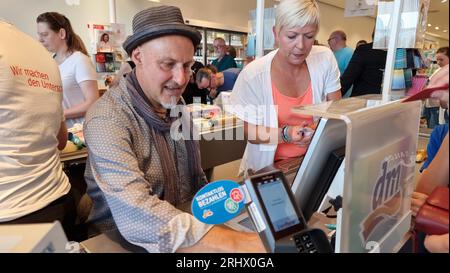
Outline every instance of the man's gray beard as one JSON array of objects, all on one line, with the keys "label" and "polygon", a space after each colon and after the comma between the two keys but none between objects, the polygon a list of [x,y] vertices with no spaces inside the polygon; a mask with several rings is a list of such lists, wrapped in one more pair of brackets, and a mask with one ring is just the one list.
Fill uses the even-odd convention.
[{"label": "man's gray beard", "polygon": [[177,100],[176,96],[171,96],[170,98],[171,102],[170,103],[166,103],[161,101],[160,103],[163,107],[164,108],[168,110],[174,109],[175,108],[177,104]]}]

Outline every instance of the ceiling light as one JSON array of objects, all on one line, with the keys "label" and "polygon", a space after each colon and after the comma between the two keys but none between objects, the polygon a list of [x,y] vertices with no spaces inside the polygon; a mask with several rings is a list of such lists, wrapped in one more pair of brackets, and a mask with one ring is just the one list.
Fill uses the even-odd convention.
[{"label": "ceiling light", "polygon": [[436,30],[439,30],[439,27],[435,27]]},{"label": "ceiling light", "polygon": [[441,3],[446,3],[448,1],[446,0],[441,0]]},{"label": "ceiling light", "polygon": [[433,25],[429,23],[428,22],[428,27],[431,27]]},{"label": "ceiling light", "polygon": [[447,33],[449,31],[445,29],[445,30],[442,31],[445,33]]}]

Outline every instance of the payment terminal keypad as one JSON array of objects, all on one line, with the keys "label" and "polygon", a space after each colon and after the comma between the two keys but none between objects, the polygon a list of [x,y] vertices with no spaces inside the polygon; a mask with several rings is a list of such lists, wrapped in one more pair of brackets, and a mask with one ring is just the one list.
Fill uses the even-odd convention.
[{"label": "payment terminal keypad", "polygon": [[303,232],[293,236],[293,239],[299,253],[317,253],[318,251],[312,240],[311,235],[308,233]]}]

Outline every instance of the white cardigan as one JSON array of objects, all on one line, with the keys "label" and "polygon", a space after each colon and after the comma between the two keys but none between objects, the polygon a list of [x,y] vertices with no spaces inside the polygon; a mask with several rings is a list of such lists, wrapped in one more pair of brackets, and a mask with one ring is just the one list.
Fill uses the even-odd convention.
[{"label": "white cardigan", "polygon": [[[267,127],[278,128],[278,120],[277,113],[273,104],[272,87],[272,82],[270,72],[273,59],[278,50],[274,50],[265,56],[250,63],[239,75],[235,84],[231,95],[232,111],[237,117],[249,123],[256,125],[261,125]],[[341,89],[339,67],[332,52],[329,48],[321,46],[313,46],[311,51],[306,60],[310,74],[313,94],[313,104],[320,103],[326,101],[327,94]],[[241,164],[240,169],[241,174],[249,168],[255,171],[259,170],[273,163],[277,145],[273,144],[252,144],[248,142]]]}]

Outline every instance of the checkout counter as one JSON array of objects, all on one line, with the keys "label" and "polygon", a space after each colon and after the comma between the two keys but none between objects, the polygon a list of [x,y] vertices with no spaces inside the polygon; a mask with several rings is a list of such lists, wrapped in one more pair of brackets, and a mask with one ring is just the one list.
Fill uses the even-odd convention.
[{"label": "checkout counter", "polygon": [[[338,192],[343,198],[342,207],[337,213],[337,218],[333,219],[316,212],[309,220],[308,225],[322,229],[329,236],[332,231],[326,228],[325,224],[336,224],[336,239],[335,252],[397,252],[410,237],[409,233],[411,220],[410,197],[415,185],[415,175],[417,167],[415,160],[419,134],[420,102],[402,103],[398,101],[381,104],[379,95],[368,95],[315,105],[298,107],[292,110],[300,114],[317,116],[342,122],[346,126],[344,170],[333,182]],[[131,246],[116,234],[100,234],[81,243],[87,252],[138,252],[142,251]],[[284,170],[288,180],[293,181],[297,173],[296,169],[306,161],[299,158],[297,162],[281,162],[280,169]],[[202,161],[202,165],[209,163]]]}]

